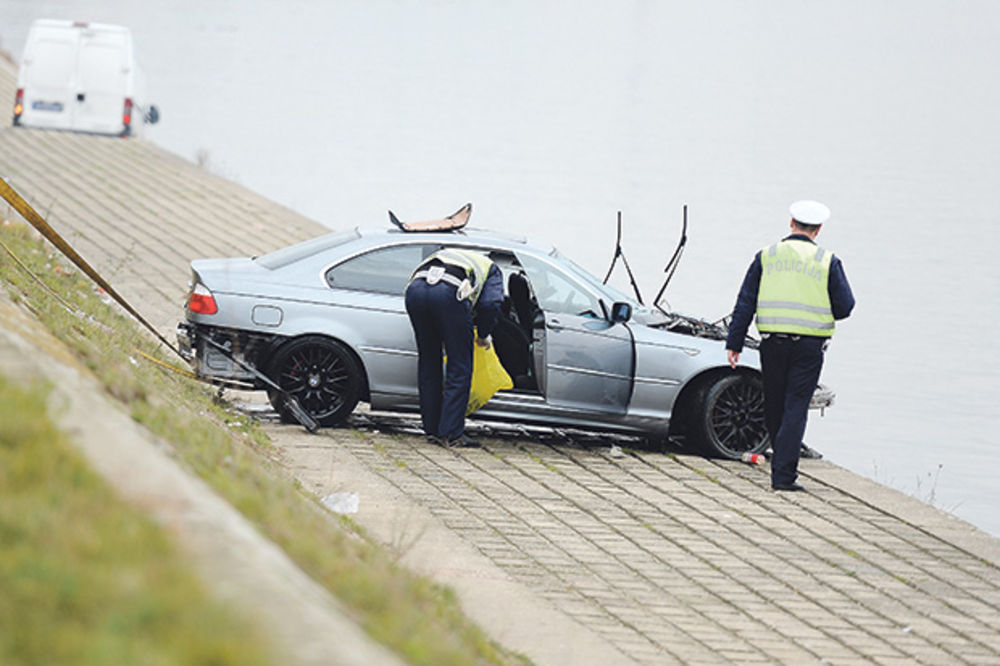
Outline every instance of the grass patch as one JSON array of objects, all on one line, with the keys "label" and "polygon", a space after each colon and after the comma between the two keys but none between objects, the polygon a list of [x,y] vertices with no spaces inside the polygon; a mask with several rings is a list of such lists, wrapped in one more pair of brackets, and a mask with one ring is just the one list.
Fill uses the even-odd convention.
[{"label": "grass patch", "polygon": [[114,496],[103,479],[97,476],[47,417],[44,391],[16,387],[0,374],[0,544],[0,664],[65,664],[102,666],[106,664],[200,664],[235,665],[268,663],[265,644],[227,609],[210,599],[160,526]]},{"label": "grass patch", "polygon": [[0,275],[14,300],[25,305],[94,372],[109,394],[127,405],[134,419],[172,444],[178,460],[203,478],[314,578],[342,600],[369,634],[414,664],[441,666],[475,664],[524,664],[527,660],[500,647],[464,615],[452,591],[398,566],[393,554],[373,541],[349,518],[332,515],[320,506],[316,497],[303,491],[287,472],[268,458],[272,444],[257,423],[213,402],[213,389],[179,374],[167,372],[137,355],[137,350],[176,365],[137,325],[101,300],[92,284],[75,270],[70,270],[23,224],[0,225],[0,237],[28,267],[84,317],[68,311],[0,251]]}]

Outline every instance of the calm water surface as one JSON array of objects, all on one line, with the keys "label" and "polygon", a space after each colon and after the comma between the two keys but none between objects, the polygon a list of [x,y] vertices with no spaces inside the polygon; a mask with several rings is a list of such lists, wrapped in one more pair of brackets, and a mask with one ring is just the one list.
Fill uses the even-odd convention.
[{"label": "calm water surface", "polygon": [[455,1],[180,0],[164,2],[0,0],[0,46],[19,57],[29,22],[42,17],[121,23],[132,27],[162,121],[148,136],[152,141],[334,228],[386,222],[386,208],[413,219],[447,214],[472,200],[474,224],[502,228],[555,244],[601,276],[612,257],[615,211],[623,210],[625,251],[647,297],[654,293],[679,232],[682,205],[690,208],[689,249],[666,297],[674,309],[712,319],[728,314],[753,251],[785,235],[788,203],[800,197],[824,200],[834,212],[819,241],[842,256],[859,303],[854,316],[839,326],[823,378],[839,392],[836,408],[810,422],[806,441],[845,467],[918,497],[1000,536],[1000,486],[997,482],[1000,366],[996,349],[1000,320],[1000,135],[996,109],[1000,108],[1000,2],[736,0],[693,3],[643,0],[605,2]]}]

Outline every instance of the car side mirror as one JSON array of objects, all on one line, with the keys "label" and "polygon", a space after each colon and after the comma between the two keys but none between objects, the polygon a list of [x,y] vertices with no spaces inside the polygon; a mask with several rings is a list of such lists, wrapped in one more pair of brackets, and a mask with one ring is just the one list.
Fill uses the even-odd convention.
[{"label": "car side mirror", "polygon": [[632,315],[632,305],[626,302],[616,302],[612,305],[611,312],[611,323],[623,323],[629,321]]},{"label": "car side mirror", "polygon": [[159,121],[160,117],[158,107],[154,105],[150,105],[145,116],[145,121],[150,124],[155,124]]}]

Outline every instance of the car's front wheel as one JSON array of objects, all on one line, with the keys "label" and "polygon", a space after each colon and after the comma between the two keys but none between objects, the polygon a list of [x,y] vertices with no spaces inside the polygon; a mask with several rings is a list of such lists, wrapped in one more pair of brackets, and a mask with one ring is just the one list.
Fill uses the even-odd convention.
[{"label": "car's front wheel", "polygon": [[[361,367],[354,355],[343,344],[327,338],[316,336],[307,336],[290,341],[278,349],[269,366],[268,375],[283,389],[296,399],[301,407],[322,426],[332,426],[343,422],[353,410],[360,398],[363,384]],[[268,390],[269,400],[285,421],[295,420],[278,391]]]},{"label": "car's front wheel", "polygon": [[691,424],[691,433],[699,447],[705,455],[738,460],[744,453],[760,453],[766,450],[770,443],[764,420],[764,402],[762,382],[758,375],[744,373],[729,372],[717,375],[703,384],[697,393]]}]

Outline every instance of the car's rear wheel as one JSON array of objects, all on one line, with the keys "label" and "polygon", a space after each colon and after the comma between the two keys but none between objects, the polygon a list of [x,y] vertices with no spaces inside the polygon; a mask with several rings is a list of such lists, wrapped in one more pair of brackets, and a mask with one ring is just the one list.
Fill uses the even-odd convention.
[{"label": "car's rear wheel", "polygon": [[763,388],[759,376],[747,373],[726,372],[715,376],[704,383],[696,394],[695,407],[691,424],[691,434],[704,455],[738,460],[744,453],[760,453],[766,450],[770,443],[765,424]]},{"label": "car's rear wheel", "polygon": [[[361,366],[349,349],[337,341],[317,336],[307,336],[290,341],[278,349],[269,366],[268,375],[283,389],[296,398],[300,406],[321,425],[330,426],[342,423],[353,410],[360,398],[363,382]],[[277,391],[268,390],[269,400],[285,421],[293,421],[294,417],[285,405],[282,396]]]}]

